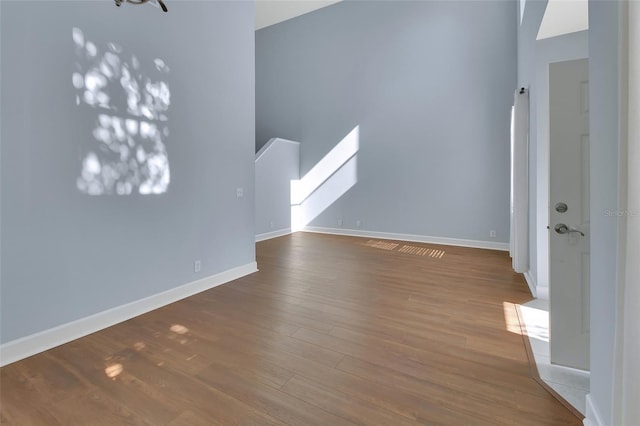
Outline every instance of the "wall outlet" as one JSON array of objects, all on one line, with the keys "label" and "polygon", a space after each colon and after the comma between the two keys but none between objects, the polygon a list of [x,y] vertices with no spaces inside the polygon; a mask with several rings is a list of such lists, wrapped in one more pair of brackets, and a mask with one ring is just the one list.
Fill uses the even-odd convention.
[{"label": "wall outlet", "polygon": [[236,192],[237,198],[242,198],[243,196],[243,189],[244,188],[240,187],[236,189]]},{"label": "wall outlet", "polygon": [[338,226],[342,227],[343,225],[343,221],[342,219],[338,219],[337,222],[337,226]]},{"label": "wall outlet", "polygon": [[269,225],[270,227],[270,229],[274,229],[275,227],[275,225],[273,221],[270,221]]},{"label": "wall outlet", "polygon": [[496,238],[496,230],[490,230],[489,235],[492,238]]},{"label": "wall outlet", "polygon": [[194,263],[194,273],[200,272],[201,270],[201,261],[199,260],[195,260]]},{"label": "wall outlet", "polygon": [[360,228],[361,226],[362,228],[362,221],[360,220],[356,220],[356,227]]}]

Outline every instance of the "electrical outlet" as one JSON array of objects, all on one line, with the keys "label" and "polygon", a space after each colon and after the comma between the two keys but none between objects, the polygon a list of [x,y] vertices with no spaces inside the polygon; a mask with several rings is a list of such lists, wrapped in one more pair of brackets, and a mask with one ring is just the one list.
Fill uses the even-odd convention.
[{"label": "electrical outlet", "polygon": [[195,260],[194,263],[194,273],[200,272],[201,270],[201,261],[199,260]]},{"label": "electrical outlet", "polygon": [[240,187],[236,189],[236,192],[237,198],[242,198],[243,196],[243,189],[244,188]]},{"label": "electrical outlet", "polygon": [[490,230],[489,236],[492,238],[496,238],[496,230]]},{"label": "electrical outlet", "polygon": [[362,228],[362,221],[360,220],[356,220],[356,227],[360,228],[361,226]]},{"label": "electrical outlet", "polygon": [[269,225],[270,227],[270,229],[274,229],[275,225],[273,221],[271,221]]},{"label": "electrical outlet", "polygon": [[337,222],[337,226],[341,226],[339,227],[343,226],[343,221],[342,219],[338,219]]}]

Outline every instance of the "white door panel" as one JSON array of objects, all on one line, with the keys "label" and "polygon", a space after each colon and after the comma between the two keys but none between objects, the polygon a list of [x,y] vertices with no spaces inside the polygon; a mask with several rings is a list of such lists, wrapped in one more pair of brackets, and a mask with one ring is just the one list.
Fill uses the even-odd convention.
[{"label": "white door panel", "polygon": [[550,140],[550,224],[549,228],[550,310],[550,346],[552,363],[589,370],[589,267],[590,262],[589,233],[589,198],[588,69],[588,61],[584,59],[549,64]]}]

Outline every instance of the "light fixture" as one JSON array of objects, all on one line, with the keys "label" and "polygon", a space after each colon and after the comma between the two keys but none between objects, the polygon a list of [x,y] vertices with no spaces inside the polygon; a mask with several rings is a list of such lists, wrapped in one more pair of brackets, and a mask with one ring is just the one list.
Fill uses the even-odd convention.
[{"label": "light fixture", "polygon": [[[151,0],[114,0],[116,5],[116,6],[120,7],[122,3],[126,1],[128,3],[139,5],[144,4],[149,2]],[[155,0],[164,12],[168,12],[168,10],[166,6],[162,0]]]}]

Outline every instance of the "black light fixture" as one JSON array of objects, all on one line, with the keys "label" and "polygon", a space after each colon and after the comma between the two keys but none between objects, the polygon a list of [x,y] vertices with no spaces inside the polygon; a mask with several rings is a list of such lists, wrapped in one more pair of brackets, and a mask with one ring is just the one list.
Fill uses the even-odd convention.
[{"label": "black light fixture", "polygon": [[[114,0],[116,5],[116,6],[120,7],[122,3],[126,1],[128,3],[139,5],[144,4],[149,2],[151,0]],[[156,0],[160,7],[164,12],[168,12],[168,9],[165,4],[162,0]]]}]

